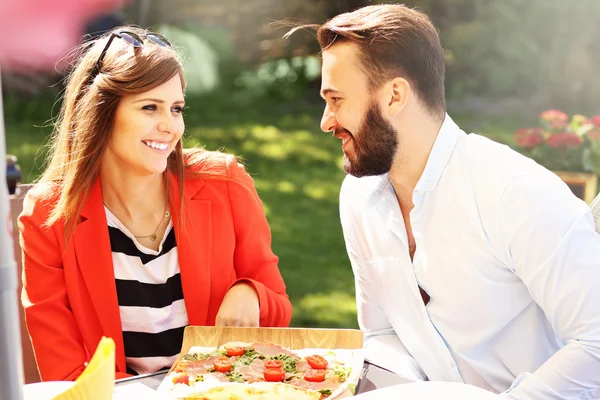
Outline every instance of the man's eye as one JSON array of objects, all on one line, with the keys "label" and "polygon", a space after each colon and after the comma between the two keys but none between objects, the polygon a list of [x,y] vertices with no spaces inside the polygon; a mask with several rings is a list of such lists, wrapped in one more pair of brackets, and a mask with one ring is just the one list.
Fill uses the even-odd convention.
[{"label": "man's eye", "polygon": [[331,97],[332,102],[335,103],[342,98],[338,97]]},{"label": "man's eye", "polygon": [[151,111],[155,111],[157,109],[156,105],[147,105],[142,107],[143,110]]}]

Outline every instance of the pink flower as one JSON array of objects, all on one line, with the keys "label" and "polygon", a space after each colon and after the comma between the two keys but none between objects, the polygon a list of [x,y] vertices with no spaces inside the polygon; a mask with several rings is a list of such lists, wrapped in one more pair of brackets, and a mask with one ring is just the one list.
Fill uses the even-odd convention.
[{"label": "pink flower", "polygon": [[552,109],[550,110],[543,111],[540,115],[541,120],[550,121],[559,120],[568,121],[569,118],[567,114],[559,110]]},{"label": "pink flower", "polygon": [[600,141],[600,128],[596,128],[594,129],[593,129],[587,133],[587,136],[590,141]]},{"label": "pink flower", "polygon": [[591,118],[591,122],[595,125],[595,127],[600,129],[600,115],[596,115]]},{"label": "pink flower", "polygon": [[559,132],[561,133],[554,134],[549,137],[547,141],[549,145],[554,148],[563,148],[567,149],[572,148],[576,148],[581,146],[583,142],[581,138],[574,133],[570,132]]},{"label": "pink flower", "polygon": [[540,118],[543,124],[549,127],[554,130],[563,130],[568,126],[569,122],[569,116],[565,113],[559,110],[546,110],[540,114]]}]

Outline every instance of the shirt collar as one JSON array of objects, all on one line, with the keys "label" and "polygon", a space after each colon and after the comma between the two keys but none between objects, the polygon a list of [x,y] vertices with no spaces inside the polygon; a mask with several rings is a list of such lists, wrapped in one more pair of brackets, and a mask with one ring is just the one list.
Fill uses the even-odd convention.
[{"label": "shirt collar", "polygon": [[[424,170],[417,184],[413,193],[413,204],[417,204],[423,192],[429,191],[433,191],[437,185],[460,137],[466,135],[452,119],[447,113],[437,136],[429,156]],[[370,207],[378,204],[382,197],[388,194],[393,194],[394,190],[389,177],[389,173],[379,176],[379,181],[369,195],[367,203]]]},{"label": "shirt collar", "polygon": [[458,141],[461,136],[466,135],[450,117],[447,113],[437,136],[429,156],[424,170],[421,177],[417,183],[413,197],[420,192],[426,192],[434,190],[442,175]]}]

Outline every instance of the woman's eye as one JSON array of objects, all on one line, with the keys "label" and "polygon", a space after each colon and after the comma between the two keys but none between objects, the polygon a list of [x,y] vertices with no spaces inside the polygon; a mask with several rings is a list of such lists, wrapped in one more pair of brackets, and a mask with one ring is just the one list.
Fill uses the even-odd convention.
[{"label": "woman's eye", "polygon": [[157,106],[155,105],[147,105],[142,107],[143,110],[151,111],[155,111],[157,108]]},{"label": "woman's eye", "polygon": [[183,107],[179,106],[177,106],[172,108],[173,112],[181,114],[183,111]]}]

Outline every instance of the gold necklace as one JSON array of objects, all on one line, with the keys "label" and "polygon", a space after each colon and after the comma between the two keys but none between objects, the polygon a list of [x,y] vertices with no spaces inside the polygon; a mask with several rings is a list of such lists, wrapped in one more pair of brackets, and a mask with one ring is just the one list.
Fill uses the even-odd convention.
[{"label": "gold necklace", "polygon": [[163,220],[170,217],[170,212],[167,210],[165,210],[165,214],[164,214],[163,218],[161,218],[156,229],[155,230],[151,235],[143,236],[133,236],[138,239],[146,238],[150,238],[151,241],[155,241],[157,237],[156,233],[162,224]]}]

